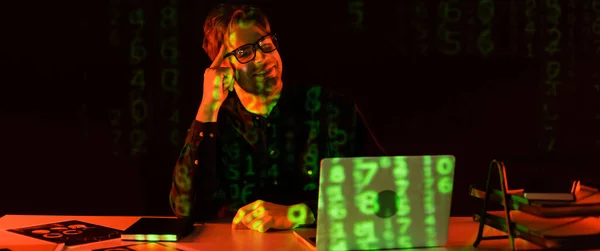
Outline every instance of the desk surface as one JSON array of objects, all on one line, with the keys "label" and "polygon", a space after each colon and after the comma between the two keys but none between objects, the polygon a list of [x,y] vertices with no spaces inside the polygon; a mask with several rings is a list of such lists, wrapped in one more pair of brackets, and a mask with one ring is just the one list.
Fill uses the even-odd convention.
[{"label": "desk surface", "polygon": [[[249,230],[232,230],[229,223],[216,223],[200,226],[188,237],[177,243],[163,243],[184,250],[242,250],[246,251],[259,250],[304,251],[309,249],[290,231],[284,231],[261,233]],[[6,215],[0,219],[0,248],[9,248],[14,251],[23,250],[54,250],[56,244],[6,231],[8,229],[24,227],[70,220],[76,220],[118,229],[124,230],[138,220],[141,217],[127,216],[52,216],[30,215]],[[419,249],[420,250],[486,250],[511,249],[508,240],[496,240],[484,241],[480,244],[480,248],[473,248],[472,245],[476,237],[478,223],[473,221],[471,217],[451,217],[449,243],[443,248]],[[136,243],[137,242],[125,242],[118,239],[114,239],[95,243],[67,248],[67,250],[88,250],[113,247]],[[522,240],[516,240],[517,249],[524,250],[540,249],[539,247]],[[503,233],[487,227],[484,235],[498,235]]]}]

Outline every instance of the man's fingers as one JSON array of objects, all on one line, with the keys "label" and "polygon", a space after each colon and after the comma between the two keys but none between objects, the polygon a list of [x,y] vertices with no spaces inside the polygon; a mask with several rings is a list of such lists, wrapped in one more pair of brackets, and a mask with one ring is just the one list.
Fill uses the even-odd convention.
[{"label": "man's fingers", "polygon": [[257,206],[254,205],[258,202],[258,200],[256,201],[251,203],[244,206],[240,208],[239,207],[238,214],[241,210],[242,211],[245,213],[243,214],[247,214],[247,213],[252,211],[255,210]]},{"label": "man's fingers", "polygon": [[250,204],[249,206],[250,210],[255,210],[265,204],[265,202],[261,200],[256,200],[256,201]]},{"label": "man's fingers", "polygon": [[238,209],[238,210],[233,220],[232,225],[233,223],[232,228],[239,228],[236,226],[242,224],[248,226],[248,222],[249,223],[255,218],[263,213],[264,213],[265,209],[262,205],[264,204],[264,201],[260,200],[258,200],[254,202],[246,205]]},{"label": "man's fingers", "polygon": [[241,219],[241,223],[242,223],[248,227],[250,227],[249,224],[250,222],[256,218],[257,217],[253,215],[255,214],[250,213],[243,217],[242,221]]},{"label": "man's fingers", "polygon": [[266,216],[262,218],[262,222],[258,225],[256,231],[262,232],[266,232],[268,230],[272,227],[274,223],[273,216],[267,215]]},{"label": "man's fingers", "polygon": [[257,200],[240,208],[238,211],[243,210],[246,214],[252,211],[256,210],[256,209],[264,204],[264,201],[260,200]]},{"label": "man's fingers", "polygon": [[244,211],[240,208],[237,212],[233,220],[233,224],[237,224],[241,222],[241,221],[244,217],[245,215],[246,217],[246,212]]},{"label": "man's fingers", "polygon": [[233,90],[233,86],[235,82],[235,79],[233,75],[234,71],[232,69],[228,68],[225,71],[225,72],[223,76],[223,81],[225,91],[226,90],[231,91]]},{"label": "man's fingers", "polygon": [[224,59],[225,52],[226,50],[224,45],[221,45],[219,52],[210,66],[210,68],[217,69],[215,68],[220,68]]},{"label": "man's fingers", "polygon": [[247,224],[246,223],[246,227],[247,227],[253,230],[258,230],[258,228],[264,221],[264,215],[260,215],[262,216],[256,217],[251,221]]},{"label": "man's fingers", "polygon": [[265,208],[261,206],[249,213],[242,219],[242,223],[246,225],[247,227],[252,228],[251,221],[252,223],[255,219],[259,219],[263,217],[266,212]]}]

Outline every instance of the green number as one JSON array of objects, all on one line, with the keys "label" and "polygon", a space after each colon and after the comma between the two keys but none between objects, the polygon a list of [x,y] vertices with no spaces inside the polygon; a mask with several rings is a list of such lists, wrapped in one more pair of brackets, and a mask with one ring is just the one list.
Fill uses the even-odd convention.
[{"label": "green number", "polygon": [[365,215],[372,215],[378,212],[379,211],[378,194],[376,191],[370,190],[369,191],[365,191],[356,196],[355,201],[356,205],[361,213]]},{"label": "green number", "polygon": [[445,177],[440,178],[437,185],[438,191],[442,194],[451,194],[453,190],[453,181],[452,177],[447,176],[443,176]]},{"label": "green number", "polygon": [[447,157],[443,157],[439,159],[438,159],[436,163],[436,169],[439,175],[447,175],[451,174],[454,168],[453,162],[451,158]]},{"label": "green number", "polygon": [[336,165],[332,167],[331,167],[330,171],[329,182],[334,183],[343,183],[345,179],[345,171],[343,166],[341,165]]}]

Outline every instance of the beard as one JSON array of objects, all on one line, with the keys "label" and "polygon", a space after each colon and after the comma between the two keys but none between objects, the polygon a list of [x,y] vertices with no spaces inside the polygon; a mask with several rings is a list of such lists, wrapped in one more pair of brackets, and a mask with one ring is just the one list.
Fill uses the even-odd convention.
[{"label": "beard", "polygon": [[245,91],[250,94],[264,96],[262,95],[267,95],[267,96],[277,90],[281,79],[279,74],[273,74],[275,75],[262,76],[264,75],[255,76],[243,79],[240,81],[238,81],[238,85]]}]

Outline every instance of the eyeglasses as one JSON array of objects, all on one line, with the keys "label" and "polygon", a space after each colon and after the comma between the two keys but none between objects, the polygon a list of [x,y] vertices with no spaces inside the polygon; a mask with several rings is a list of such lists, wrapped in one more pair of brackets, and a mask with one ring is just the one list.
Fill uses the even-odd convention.
[{"label": "eyeglasses", "polygon": [[226,54],[224,57],[225,58],[229,57],[233,55],[241,64],[245,64],[250,62],[255,59],[257,47],[264,53],[269,53],[274,51],[278,49],[278,45],[277,40],[275,34],[269,34],[264,36],[254,43],[242,45],[233,51]]}]

